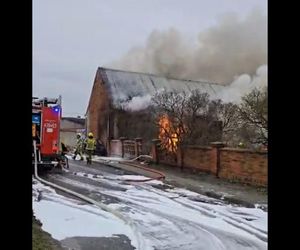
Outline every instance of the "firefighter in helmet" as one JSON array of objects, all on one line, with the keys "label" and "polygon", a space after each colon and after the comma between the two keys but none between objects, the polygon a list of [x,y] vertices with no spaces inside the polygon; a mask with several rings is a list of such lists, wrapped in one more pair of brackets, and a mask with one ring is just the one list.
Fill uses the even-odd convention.
[{"label": "firefighter in helmet", "polygon": [[87,164],[92,164],[92,156],[94,152],[94,151],[96,148],[96,140],[94,138],[93,133],[89,132],[88,135],[88,137],[85,142],[85,148],[87,156]]},{"label": "firefighter in helmet", "polygon": [[78,154],[80,156],[80,160],[83,160],[83,155],[82,157],[83,149],[83,142],[84,144],[82,137],[80,133],[78,133],[76,137],[77,139],[75,152],[73,158],[75,160]]}]

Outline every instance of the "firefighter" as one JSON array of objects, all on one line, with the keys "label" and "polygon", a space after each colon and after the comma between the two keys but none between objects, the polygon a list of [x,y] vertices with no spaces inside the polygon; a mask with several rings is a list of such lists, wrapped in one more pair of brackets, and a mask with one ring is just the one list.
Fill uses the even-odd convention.
[{"label": "firefighter", "polygon": [[61,147],[62,155],[66,155],[68,152],[68,148],[66,146],[64,142],[61,142]]},{"label": "firefighter", "polygon": [[87,164],[92,164],[92,153],[93,155],[95,148],[96,150],[96,140],[94,138],[93,133],[89,132],[88,134],[88,138],[86,139],[85,144],[86,145],[85,148],[87,156]]},{"label": "firefighter", "polygon": [[81,156],[80,157],[80,160],[83,160],[83,155],[82,157],[83,149],[83,142],[84,144],[82,137],[80,133],[78,133],[77,136],[76,148],[75,153],[73,157],[74,161],[75,160],[77,155]]}]

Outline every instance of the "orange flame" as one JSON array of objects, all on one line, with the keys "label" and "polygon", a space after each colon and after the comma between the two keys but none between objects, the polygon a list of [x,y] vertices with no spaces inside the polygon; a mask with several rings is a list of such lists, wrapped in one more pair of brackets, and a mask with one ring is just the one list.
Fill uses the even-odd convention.
[{"label": "orange flame", "polygon": [[175,131],[171,131],[171,124],[167,116],[165,115],[161,117],[159,121],[159,138],[166,149],[171,152],[175,152],[177,149],[178,140],[178,136],[176,132],[175,134]]}]

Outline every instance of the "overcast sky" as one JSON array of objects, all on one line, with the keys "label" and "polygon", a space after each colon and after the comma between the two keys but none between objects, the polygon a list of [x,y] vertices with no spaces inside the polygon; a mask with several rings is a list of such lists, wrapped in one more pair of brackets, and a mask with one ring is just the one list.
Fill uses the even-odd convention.
[{"label": "overcast sky", "polygon": [[242,18],[248,15],[255,8],[259,8],[266,16],[267,12],[267,0],[138,0],[33,0],[33,95],[40,97],[55,97],[62,94],[63,102],[63,116],[69,116],[84,115],[91,91],[97,67],[108,65],[124,56],[132,47],[145,45],[148,37],[153,30],[165,31],[173,26],[188,38],[193,39],[201,32],[215,25],[224,13],[235,12]]}]

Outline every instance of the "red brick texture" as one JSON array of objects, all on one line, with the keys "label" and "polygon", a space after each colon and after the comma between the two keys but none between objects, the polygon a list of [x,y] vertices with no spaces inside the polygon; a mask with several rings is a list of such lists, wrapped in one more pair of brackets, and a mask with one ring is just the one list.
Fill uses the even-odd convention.
[{"label": "red brick texture", "polygon": [[109,114],[110,108],[110,101],[108,91],[105,86],[100,76],[97,74],[95,79],[90,98],[87,111],[87,128],[88,132],[93,132],[95,138],[100,139],[105,145],[109,152],[108,138],[107,129],[107,122]]},{"label": "red brick texture", "polygon": [[227,148],[222,148],[224,149],[220,149],[220,167],[219,176],[222,178],[239,181],[239,182],[251,184],[257,186],[267,186],[268,165],[268,161],[267,152],[257,152],[248,150]]},{"label": "red brick texture", "polygon": [[172,159],[167,157],[154,146],[158,144],[153,143],[153,147],[152,154],[154,162],[158,163],[162,163],[183,168],[188,168],[195,169],[213,174],[220,178],[221,178],[248,184],[255,186],[267,186],[268,155],[267,151],[255,151],[242,149],[228,148],[224,148],[222,143],[212,143],[211,147],[187,146],[180,148],[177,153],[177,163]]},{"label": "red brick texture", "polygon": [[211,154],[212,149],[209,147],[207,147],[187,146],[187,147],[181,149],[178,153],[182,155],[181,160],[182,158],[182,163],[178,166],[183,167],[192,168],[207,172],[211,172],[212,170],[211,166],[212,164],[212,159]]},{"label": "red brick texture", "polygon": [[110,140],[109,143],[109,148],[110,156],[120,157],[124,157],[123,156],[122,144],[123,144],[121,140]]}]

